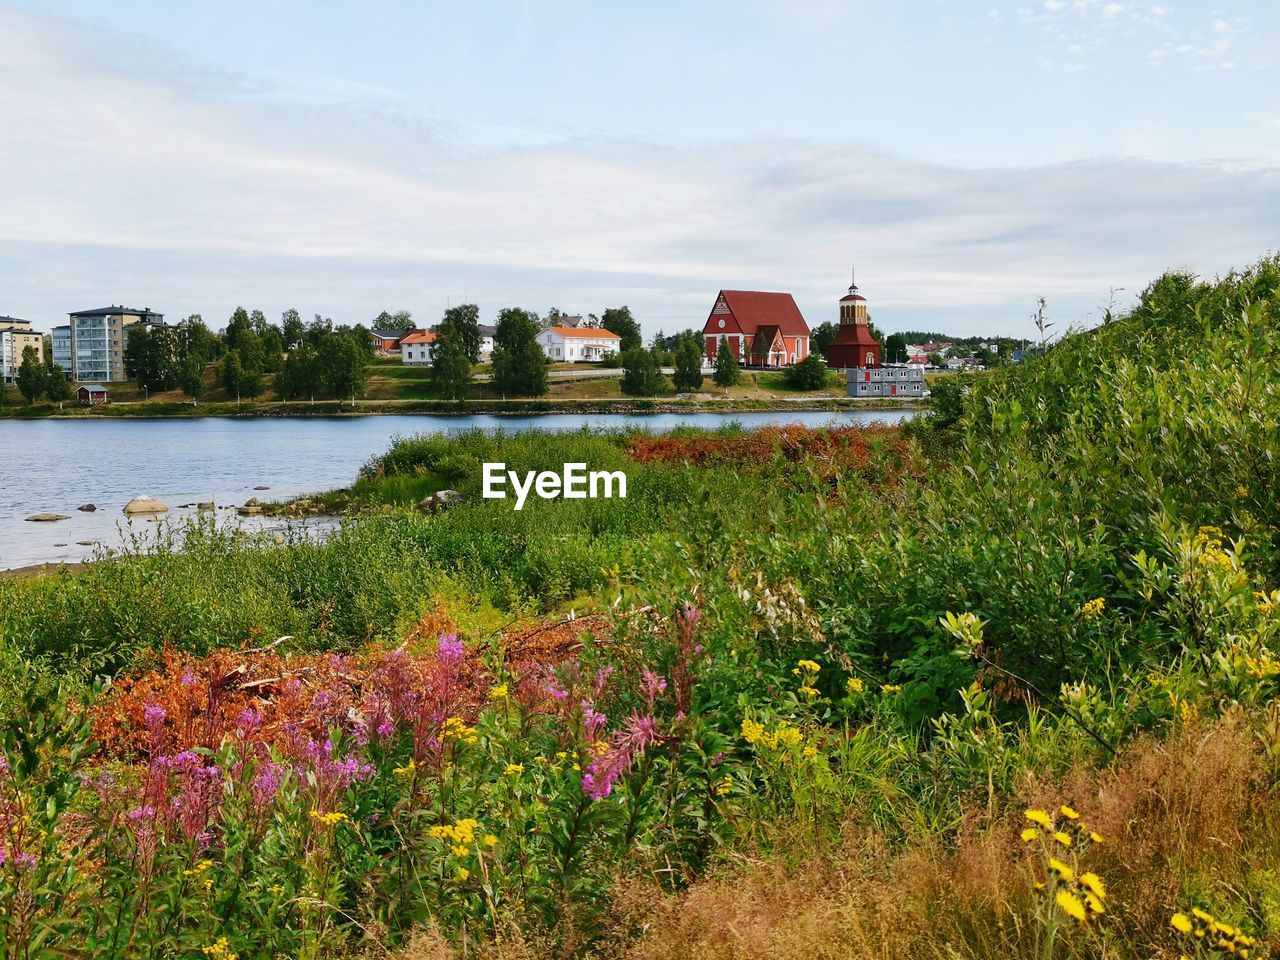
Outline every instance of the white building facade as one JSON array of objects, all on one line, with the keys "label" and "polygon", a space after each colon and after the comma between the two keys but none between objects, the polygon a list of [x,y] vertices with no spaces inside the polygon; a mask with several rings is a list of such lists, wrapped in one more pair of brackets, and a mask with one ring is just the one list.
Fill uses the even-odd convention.
[{"label": "white building facade", "polygon": [[619,353],[621,336],[603,328],[552,326],[539,334],[538,340],[548,358],[555,362],[599,361],[608,353]]}]

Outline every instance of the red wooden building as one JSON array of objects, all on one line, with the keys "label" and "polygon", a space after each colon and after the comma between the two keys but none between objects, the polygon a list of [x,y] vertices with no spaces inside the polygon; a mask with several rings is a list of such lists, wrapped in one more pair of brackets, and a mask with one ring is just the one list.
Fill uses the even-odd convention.
[{"label": "red wooden building", "polygon": [[787,293],[721,290],[704,327],[706,357],[713,363],[722,338],[741,364],[756,366],[782,366],[798,363],[810,354],[810,331],[792,296]]},{"label": "red wooden building", "polygon": [[860,295],[855,281],[850,287],[847,295],[840,300],[839,329],[836,336],[828,345],[825,351],[825,358],[828,365],[835,368],[875,368],[881,366],[881,345],[872,335],[868,324],[867,303],[866,298]]}]

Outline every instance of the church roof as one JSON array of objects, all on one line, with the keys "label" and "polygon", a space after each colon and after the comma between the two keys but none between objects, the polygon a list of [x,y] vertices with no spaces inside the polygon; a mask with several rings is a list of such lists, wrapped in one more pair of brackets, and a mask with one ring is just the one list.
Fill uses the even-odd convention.
[{"label": "church roof", "polygon": [[722,290],[720,294],[745,334],[754,334],[762,328],[775,324],[781,333],[790,336],[808,336],[811,332],[791,294],[774,292]]}]

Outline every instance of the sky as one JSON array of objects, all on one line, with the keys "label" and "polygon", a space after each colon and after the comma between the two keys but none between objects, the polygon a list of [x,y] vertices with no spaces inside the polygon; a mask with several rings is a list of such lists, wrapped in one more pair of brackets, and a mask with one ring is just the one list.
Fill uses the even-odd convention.
[{"label": "sky", "polygon": [[223,325],[235,306],[366,323],[381,310],[408,309],[427,326],[451,303],[478,302],[486,322],[506,305],[584,314],[627,303],[648,333],[702,326],[720,288],[791,291],[811,326],[835,318],[853,266],[878,327],[1029,337],[1038,296],[1059,330],[1095,324],[1109,301],[1124,306],[1161,272],[1178,268],[1213,277],[1280,247],[1280,5],[1270,0],[1215,2],[1100,0],[780,0],[366,1],[296,0],[0,2],[0,311],[50,328],[75,310],[120,303]]}]

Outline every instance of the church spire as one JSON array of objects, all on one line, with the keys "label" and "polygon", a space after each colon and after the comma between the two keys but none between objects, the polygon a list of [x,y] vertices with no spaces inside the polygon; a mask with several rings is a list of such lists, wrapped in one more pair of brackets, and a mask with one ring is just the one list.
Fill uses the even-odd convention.
[{"label": "church spire", "polygon": [[852,295],[857,294],[858,290],[856,283],[856,263],[851,264],[851,285],[848,293]]}]

